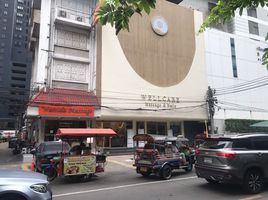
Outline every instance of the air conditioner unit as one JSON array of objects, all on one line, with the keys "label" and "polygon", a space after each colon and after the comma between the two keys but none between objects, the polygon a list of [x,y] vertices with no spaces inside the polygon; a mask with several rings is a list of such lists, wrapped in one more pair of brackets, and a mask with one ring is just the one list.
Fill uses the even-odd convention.
[{"label": "air conditioner unit", "polygon": [[82,18],[83,17],[79,16],[75,19],[78,21],[82,22]]},{"label": "air conditioner unit", "polygon": [[60,17],[66,17],[66,11],[62,10],[61,9],[59,13]]}]

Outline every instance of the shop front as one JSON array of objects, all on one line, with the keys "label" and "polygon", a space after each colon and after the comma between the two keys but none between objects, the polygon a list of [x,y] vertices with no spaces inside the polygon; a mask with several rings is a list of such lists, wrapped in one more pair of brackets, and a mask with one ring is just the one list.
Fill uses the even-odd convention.
[{"label": "shop front", "polygon": [[99,107],[97,98],[94,93],[85,91],[52,88],[50,89],[44,89],[40,91],[34,96],[29,104],[27,109],[27,113],[26,117],[28,122],[28,131],[31,135],[31,139],[39,143],[43,141],[52,141],[56,139],[55,135],[58,128],[83,128],[94,127],[96,122],[96,114]]},{"label": "shop front", "polygon": [[176,5],[167,1],[157,1],[155,9],[148,15],[141,16],[137,15],[133,15],[130,20],[129,27],[129,31],[122,31],[116,36],[114,28],[108,25],[102,27],[101,37],[102,42],[98,44],[98,48],[97,60],[101,60],[97,66],[97,80],[100,80],[97,89],[101,98],[101,107],[100,116],[97,120],[97,125],[104,128],[113,128],[119,135],[106,143],[112,147],[131,147],[135,146],[132,140],[133,136],[137,134],[143,134],[170,135],[174,136],[183,135],[191,139],[198,133],[203,133],[206,129],[205,123],[208,119],[206,103],[206,94],[208,86],[206,73],[204,35],[202,34],[196,34],[198,31],[203,19],[202,13],[197,11]]}]

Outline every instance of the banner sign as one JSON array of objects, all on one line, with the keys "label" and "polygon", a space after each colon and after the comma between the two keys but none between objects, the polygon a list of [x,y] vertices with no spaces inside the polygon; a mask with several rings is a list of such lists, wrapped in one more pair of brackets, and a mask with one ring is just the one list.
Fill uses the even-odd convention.
[{"label": "banner sign", "polygon": [[45,105],[40,105],[39,108],[39,115],[42,116],[68,116],[73,117],[71,116],[88,117],[94,117],[94,113],[95,107],[91,106],[63,106]]},{"label": "banner sign", "polygon": [[91,156],[72,156],[64,158],[64,175],[69,176],[74,175],[87,174],[91,174],[95,173],[96,169],[96,157],[93,155],[89,155]]}]

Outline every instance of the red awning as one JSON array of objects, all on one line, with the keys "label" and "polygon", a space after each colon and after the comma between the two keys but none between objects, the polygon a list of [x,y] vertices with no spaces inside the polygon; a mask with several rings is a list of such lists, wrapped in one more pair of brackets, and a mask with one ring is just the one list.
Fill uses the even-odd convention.
[{"label": "red awning", "polygon": [[65,89],[59,88],[47,88],[46,90],[44,89],[40,90],[36,95],[34,95],[29,104],[32,105],[38,105],[42,104],[51,105],[58,105],[77,106],[93,106],[98,107],[99,105],[97,97],[94,93],[95,92],[91,92],[80,90]]},{"label": "red awning", "polygon": [[67,138],[75,137],[73,138],[82,137],[90,137],[107,136],[115,136],[116,134],[112,129],[106,128],[62,128],[58,129],[56,136],[60,138],[64,138],[69,137]]}]

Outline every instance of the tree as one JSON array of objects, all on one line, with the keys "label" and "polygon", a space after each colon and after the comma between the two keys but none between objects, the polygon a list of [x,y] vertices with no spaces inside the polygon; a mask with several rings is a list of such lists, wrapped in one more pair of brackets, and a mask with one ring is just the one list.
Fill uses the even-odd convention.
[{"label": "tree", "polygon": [[128,30],[129,32],[129,20],[134,13],[137,13],[141,15],[143,11],[148,14],[150,13],[151,9],[155,8],[156,0],[100,0],[99,4],[96,9],[95,14],[95,22],[99,20],[102,25],[109,23],[113,26],[115,26],[116,32],[117,35],[122,29],[124,30]]},{"label": "tree", "polygon": [[[109,23],[115,27],[117,35],[121,30],[129,30],[129,20],[134,13],[137,13],[141,15],[144,10],[148,15],[151,10],[155,8],[156,0],[101,0],[95,14],[96,20],[99,20],[102,25]],[[235,11],[238,10],[240,15],[242,15],[244,9],[247,8],[262,6],[260,7],[268,6],[268,0],[219,0],[216,6],[212,10],[209,16],[205,20],[201,26],[199,32],[203,32],[212,25],[220,23],[224,23],[231,19],[231,18],[235,16]],[[268,70],[268,48],[264,48],[264,53],[262,59],[264,66],[265,64]],[[268,34],[266,37],[266,42],[268,39]]]}]

